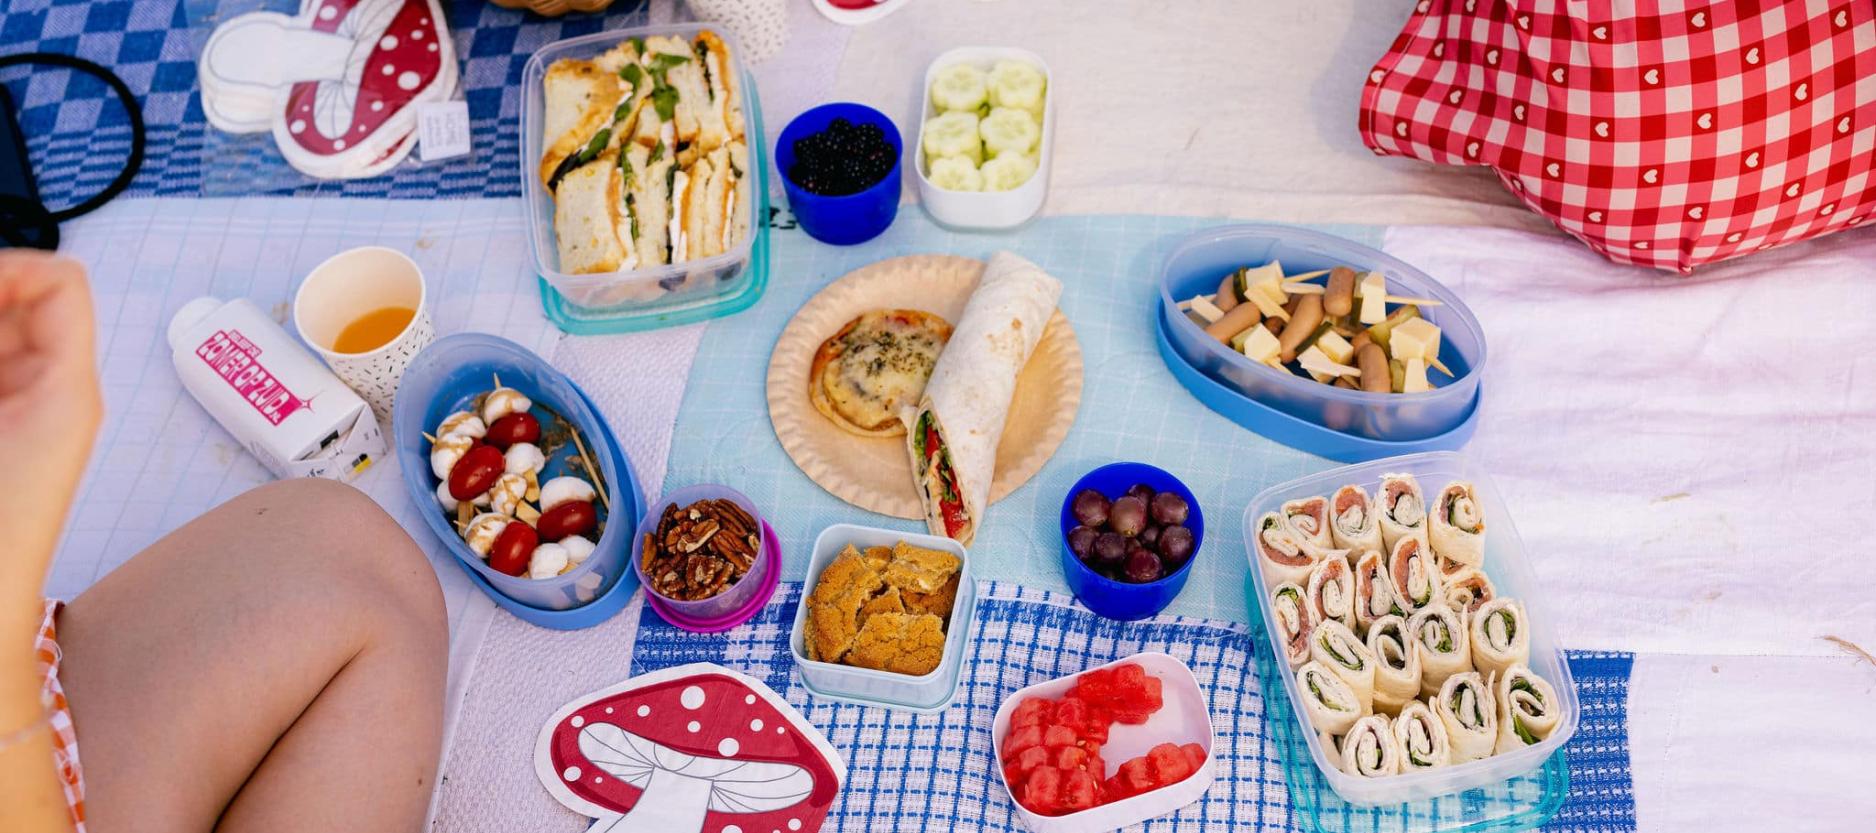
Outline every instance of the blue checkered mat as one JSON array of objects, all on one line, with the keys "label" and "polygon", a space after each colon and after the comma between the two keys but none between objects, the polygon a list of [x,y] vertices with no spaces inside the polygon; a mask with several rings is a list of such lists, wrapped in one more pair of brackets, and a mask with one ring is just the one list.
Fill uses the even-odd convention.
[{"label": "blue checkered mat", "polygon": [[[232,11],[259,8],[292,11],[295,0],[8,0],[0,3],[0,54],[45,51],[77,55],[113,69],[142,101],[148,141],[146,162],[128,193],[142,196],[275,194],[409,198],[518,196],[520,81],[525,62],[538,47],[563,38],[643,23],[646,11],[641,0],[619,0],[602,14],[549,19],[476,0],[441,0],[454,36],[475,147],[470,156],[423,166],[407,162],[388,175],[361,181],[333,182],[248,176],[229,162],[229,154],[255,145],[233,143],[207,125],[197,90],[195,60],[217,21]],[[10,69],[0,75],[14,98],[44,200],[51,207],[65,207],[98,191],[120,172],[131,143],[127,117],[109,89],[91,77],[59,69]]]},{"label": "blue checkered mat", "polygon": [[[1127,624],[1103,619],[1078,606],[1071,597],[999,582],[981,583],[976,627],[956,702],[942,714],[924,715],[813,700],[796,681],[788,638],[802,586],[791,582],[784,584],[756,620],[727,634],[700,635],[677,629],[648,613],[640,622],[632,665],[633,675],[691,662],[712,661],[755,675],[805,713],[846,757],[850,779],[829,815],[826,831],[1022,831],[993,765],[989,728],[1001,701],[1020,688],[1143,651],[1162,651],[1187,662],[1209,695],[1219,760],[1217,780],[1201,802],[1134,829],[1167,833],[1297,830],[1256,678],[1253,652],[1268,650],[1237,623],[1171,616]],[[1571,653],[1570,660],[1582,703],[1581,727],[1567,747],[1571,793],[1546,831],[1618,831],[1635,829],[1626,740],[1626,708],[1630,655]]]}]

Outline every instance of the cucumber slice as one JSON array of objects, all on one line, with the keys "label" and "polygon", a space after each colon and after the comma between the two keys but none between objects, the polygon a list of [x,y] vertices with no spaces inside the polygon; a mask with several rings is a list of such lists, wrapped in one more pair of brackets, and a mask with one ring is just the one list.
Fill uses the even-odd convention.
[{"label": "cucumber slice", "polygon": [[980,122],[979,133],[983,141],[987,155],[994,158],[1006,153],[1029,154],[1035,149],[1040,139],[1041,131],[1033,115],[1025,110],[1003,107],[991,109],[991,113]]},{"label": "cucumber slice", "polygon": [[1021,154],[1008,153],[985,162],[980,169],[983,179],[984,191],[1007,191],[1016,189],[1029,180],[1035,172],[1037,164],[1033,157]]},{"label": "cucumber slice", "polygon": [[987,78],[989,103],[994,107],[1008,107],[1027,110],[1037,114],[1042,113],[1046,81],[1040,70],[1033,66],[1019,61],[1000,61],[994,65]]},{"label": "cucumber slice", "polygon": [[984,179],[977,166],[968,158],[961,156],[951,156],[931,160],[929,164],[929,179],[934,186],[945,190],[974,192],[983,190]]},{"label": "cucumber slice", "polygon": [[956,64],[940,70],[934,79],[930,93],[934,106],[941,111],[975,111],[986,103],[987,95],[986,73],[971,64]]},{"label": "cucumber slice", "polygon": [[949,112],[935,117],[926,123],[922,145],[928,161],[950,156],[962,156],[977,164],[982,162],[983,154],[982,143],[978,133],[979,119],[974,112]]}]

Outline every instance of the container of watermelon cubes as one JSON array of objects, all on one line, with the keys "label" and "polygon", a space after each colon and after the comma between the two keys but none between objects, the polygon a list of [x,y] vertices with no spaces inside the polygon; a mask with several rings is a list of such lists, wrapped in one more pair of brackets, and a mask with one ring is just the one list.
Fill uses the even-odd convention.
[{"label": "container of watermelon cubes", "polygon": [[1143,653],[1076,674],[1023,688],[1003,702],[993,721],[993,746],[1007,793],[1025,826],[1036,833],[1090,833],[1125,827],[1175,811],[1200,799],[1215,779],[1214,733],[1205,696],[1191,670],[1182,661],[1163,653]]}]

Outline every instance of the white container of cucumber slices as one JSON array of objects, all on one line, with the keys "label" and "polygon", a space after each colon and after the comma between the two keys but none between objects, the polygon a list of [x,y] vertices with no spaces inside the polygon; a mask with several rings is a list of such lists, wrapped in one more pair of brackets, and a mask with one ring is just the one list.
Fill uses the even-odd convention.
[{"label": "white container of cucumber slices", "polygon": [[[927,212],[941,225],[964,230],[1003,230],[1022,225],[1039,211],[1046,197],[1052,158],[1054,80],[1044,59],[1032,52],[1017,48],[972,46],[953,49],[938,56],[926,69],[921,94],[923,104],[917,141],[910,146],[920,198]],[[999,63],[1024,65],[1040,73],[1042,81],[1040,101],[1022,109],[1038,121],[1038,137],[1025,155],[1035,169],[1015,187],[1004,190],[957,190],[958,185],[969,185],[970,173],[958,175],[956,153],[928,154],[928,131],[935,132],[934,147],[954,151],[961,134],[945,135],[945,125],[934,126],[933,119],[955,110],[993,119],[992,137],[1021,136],[1020,131],[996,131],[993,126],[1022,127],[996,115],[993,104],[1009,98],[1000,95],[990,75],[1007,82],[1010,97],[1034,94],[1033,80],[1019,70],[997,73]],[[960,85],[966,91],[950,90],[944,103],[937,100],[933,86],[959,66],[969,66],[986,76],[985,100],[974,109],[967,109],[974,96],[968,83]],[[982,145],[980,141],[977,180],[1010,180],[1021,167],[1008,160],[999,163],[992,157],[1020,152],[1005,140],[1002,154]],[[933,163],[954,167],[952,171],[933,172]],[[942,188],[939,182],[955,186]]]}]

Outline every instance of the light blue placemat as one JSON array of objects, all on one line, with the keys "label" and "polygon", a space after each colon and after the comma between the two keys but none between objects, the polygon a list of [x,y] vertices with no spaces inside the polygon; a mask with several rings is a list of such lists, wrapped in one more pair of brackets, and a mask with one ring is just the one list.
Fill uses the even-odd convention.
[{"label": "light blue placemat", "polygon": [[[1194,491],[1206,516],[1206,537],[1188,585],[1167,613],[1246,622],[1243,582],[1247,567],[1240,530],[1242,509],[1268,485],[1334,467],[1335,463],[1267,441],[1205,408],[1171,378],[1154,348],[1155,283],[1163,254],[1185,233],[1223,220],[1142,216],[1078,216],[1041,219],[1011,235],[959,234],[937,227],[916,206],[905,206],[887,234],[863,246],[845,248],[822,245],[796,229],[775,229],[771,284],[766,297],[750,311],[711,323],[697,357],[676,424],[665,489],[706,481],[730,485],[747,493],[769,517],[787,551],[788,580],[802,580],[808,548],[827,525],[846,522],[922,531],[923,524],[866,512],[835,498],[803,475],[781,448],[767,416],[765,381],[771,351],[786,323],[806,300],[832,280],[874,261],[907,254],[946,253],[980,257],[1008,248],[1038,263],[1066,285],[1060,306],[1076,330],[1085,362],[1083,394],[1074,427],[1056,454],[1034,479],[992,507],[973,547],[974,568],[981,577],[1067,593],[1060,574],[1056,518],[1063,495],[1084,472],[1117,459],[1149,462],[1177,475]],[[1378,226],[1341,226],[1322,229],[1369,244],[1379,240]]]}]

